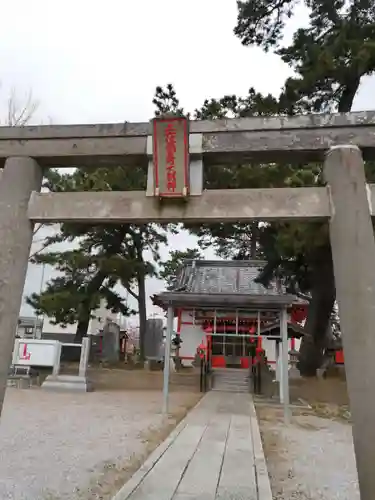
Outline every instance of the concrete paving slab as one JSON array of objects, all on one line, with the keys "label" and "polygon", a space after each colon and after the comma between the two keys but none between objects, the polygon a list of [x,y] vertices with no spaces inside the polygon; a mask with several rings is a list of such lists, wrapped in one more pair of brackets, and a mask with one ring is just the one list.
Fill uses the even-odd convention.
[{"label": "concrete paving slab", "polygon": [[216,497],[217,500],[257,500],[257,493],[252,435],[249,416],[241,415],[234,415],[231,420],[228,439],[220,481]]},{"label": "concrete paving slab", "polygon": [[141,469],[112,500],[272,500],[271,491],[252,398],[249,394],[209,392],[170,436],[152,455],[152,460],[148,460]]},{"label": "concrete paving slab", "polygon": [[171,500],[185,471],[189,464],[206,430],[206,425],[193,425],[187,424],[183,431],[179,435],[169,448],[168,451],[149,473],[139,486],[135,490],[130,497],[131,500],[151,500],[155,499],[162,500]]},{"label": "concrete paving slab", "polygon": [[250,404],[250,421],[254,454],[254,461],[256,473],[258,500],[272,500],[273,498],[266,461],[263,448],[259,426],[254,404]]},{"label": "concrete paving slab", "polygon": [[202,493],[197,495],[193,494],[177,493],[173,496],[173,500],[211,500],[215,497],[212,497],[211,493]]},{"label": "concrete paving slab", "polygon": [[197,448],[196,452],[183,477],[177,489],[176,496],[181,495],[192,495],[196,498],[207,498],[209,500],[214,500],[216,495],[217,488],[220,477],[228,435],[230,420],[230,415],[221,415],[209,422],[206,432]]}]

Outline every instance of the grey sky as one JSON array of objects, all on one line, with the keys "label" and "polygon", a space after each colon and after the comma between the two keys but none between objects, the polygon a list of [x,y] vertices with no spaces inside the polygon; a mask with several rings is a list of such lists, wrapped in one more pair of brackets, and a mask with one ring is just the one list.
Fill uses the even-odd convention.
[{"label": "grey sky", "polygon": [[[233,34],[237,14],[235,0],[191,0],[187,2],[172,0],[63,0],[3,0],[1,12],[2,42],[0,46],[0,61],[2,88],[0,92],[0,114],[4,117],[9,90],[14,85],[20,97],[30,89],[41,104],[33,122],[76,123],[147,121],[153,116],[152,97],[156,86],[173,83],[186,110],[194,111],[207,97],[220,97],[226,93],[245,94],[251,85],[265,93],[278,94],[290,70],[278,57],[255,49],[244,48]],[[355,109],[373,109],[374,80],[368,77],[362,85]],[[196,239],[184,233],[170,238],[170,248],[182,249],[196,244]],[[24,292],[39,290],[41,270],[31,266]],[[290,22],[287,39],[291,37],[296,26],[306,22],[306,10],[299,8]],[[164,285],[156,280],[149,280],[148,293],[155,293]],[[30,313],[29,309],[23,305],[22,313]],[[149,303],[149,313],[153,311]]]}]

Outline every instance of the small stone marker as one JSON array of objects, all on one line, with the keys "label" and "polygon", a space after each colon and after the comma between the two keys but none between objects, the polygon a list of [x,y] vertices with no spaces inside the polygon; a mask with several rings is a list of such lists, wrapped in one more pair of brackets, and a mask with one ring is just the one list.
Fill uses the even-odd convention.
[{"label": "small stone marker", "polygon": [[[61,349],[63,344],[59,343],[57,351],[56,360],[53,369],[52,375],[47,376],[41,387],[44,389],[62,391],[92,392],[93,388],[91,383],[87,378],[87,371],[90,352],[91,339],[89,337],[85,337],[82,341],[79,369],[78,375],[60,375],[60,365]],[[77,348],[80,346],[77,343]]]},{"label": "small stone marker", "polygon": [[102,350],[103,361],[110,363],[115,363],[119,362],[120,356],[120,328],[118,324],[107,318],[106,323],[103,329],[103,333]]}]

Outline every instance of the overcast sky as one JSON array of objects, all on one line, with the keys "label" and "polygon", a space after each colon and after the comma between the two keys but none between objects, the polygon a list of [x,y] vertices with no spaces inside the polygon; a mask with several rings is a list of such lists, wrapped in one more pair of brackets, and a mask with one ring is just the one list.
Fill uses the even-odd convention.
[{"label": "overcast sky", "polygon": [[[285,80],[291,73],[287,66],[276,56],[264,53],[257,49],[244,48],[232,33],[236,22],[236,0],[103,0],[1,0],[0,79],[2,83],[0,94],[0,117],[5,117],[7,98],[11,88],[15,88],[20,99],[31,89],[40,106],[33,120],[36,123],[89,123],[135,121],[148,121],[153,115],[152,97],[156,86],[173,82],[183,107],[190,112],[200,106],[205,98],[234,94],[244,95],[251,86],[264,93],[278,94]],[[375,83],[371,77],[362,83],[355,109],[374,109],[373,99]],[[41,279],[41,269],[30,267],[24,294],[39,290]],[[183,249],[197,243],[190,235],[180,234],[169,239],[169,249]],[[286,39],[290,39],[295,28],[306,23],[307,13],[301,7],[290,22]],[[163,283],[149,279],[148,295],[163,289]],[[21,314],[33,314],[24,303]],[[149,301],[149,313],[155,312]],[[208,257],[213,257],[212,252],[207,252]]]}]

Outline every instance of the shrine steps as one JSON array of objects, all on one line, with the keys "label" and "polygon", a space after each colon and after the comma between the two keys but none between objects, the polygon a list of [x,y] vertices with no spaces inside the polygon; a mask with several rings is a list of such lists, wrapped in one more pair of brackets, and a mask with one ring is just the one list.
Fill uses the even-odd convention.
[{"label": "shrine steps", "polygon": [[249,393],[249,370],[245,369],[216,368],[215,368],[212,375],[212,390],[217,391],[228,392],[232,392]]}]

